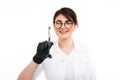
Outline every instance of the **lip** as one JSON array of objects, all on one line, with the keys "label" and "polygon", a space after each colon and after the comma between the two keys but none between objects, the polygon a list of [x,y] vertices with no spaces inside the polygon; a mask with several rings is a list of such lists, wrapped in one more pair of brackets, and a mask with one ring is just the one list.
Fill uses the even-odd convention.
[{"label": "lip", "polygon": [[64,34],[68,33],[68,30],[60,30],[59,32],[60,34]]}]

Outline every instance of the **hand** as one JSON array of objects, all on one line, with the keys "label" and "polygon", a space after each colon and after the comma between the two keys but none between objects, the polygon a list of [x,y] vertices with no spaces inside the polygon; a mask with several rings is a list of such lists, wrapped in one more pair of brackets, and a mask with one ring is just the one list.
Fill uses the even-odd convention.
[{"label": "hand", "polygon": [[50,42],[46,41],[43,41],[45,42],[40,42],[37,47],[37,51],[34,57],[33,56],[33,61],[38,64],[42,63],[47,57],[51,58],[52,57],[49,53],[49,50],[53,44],[53,42],[48,43]]}]

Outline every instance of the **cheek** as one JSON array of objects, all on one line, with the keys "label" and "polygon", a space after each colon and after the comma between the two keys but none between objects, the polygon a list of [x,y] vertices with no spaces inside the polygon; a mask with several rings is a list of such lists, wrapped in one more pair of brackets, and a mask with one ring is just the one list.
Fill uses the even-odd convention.
[{"label": "cheek", "polygon": [[72,34],[74,32],[75,28],[71,28],[69,32]]},{"label": "cheek", "polygon": [[54,30],[57,35],[59,31],[54,27]]},{"label": "cheek", "polygon": [[74,31],[75,30],[70,30],[69,33],[69,35],[72,35]]}]

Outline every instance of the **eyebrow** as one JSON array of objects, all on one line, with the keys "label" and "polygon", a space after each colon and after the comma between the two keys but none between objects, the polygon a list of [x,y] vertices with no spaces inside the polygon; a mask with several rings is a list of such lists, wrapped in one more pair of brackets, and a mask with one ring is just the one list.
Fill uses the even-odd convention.
[{"label": "eyebrow", "polygon": [[62,23],[62,20],[55,20],[57,21],[61,21]]},{"label": "eyebrow", "polygon": [[[64,22],[71,21],[73,20],[68,20],[68,19]],[[57,20],[54,22],[58,21],[62,22],[62,20]]]}]

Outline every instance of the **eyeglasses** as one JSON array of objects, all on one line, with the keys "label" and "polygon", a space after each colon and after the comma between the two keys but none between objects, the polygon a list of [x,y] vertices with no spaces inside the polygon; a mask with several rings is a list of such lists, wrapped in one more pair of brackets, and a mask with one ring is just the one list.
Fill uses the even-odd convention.
[{"label": "eyeglasses", "polygon": [[58,20],[54,22],[54,26],[57,28],[61,28],[63,24],[65,24],[63,25],[67,28],[71,28],[73,25],[73,21],[69,20],[66,20],[65,23],[64,23],[60,20]]}]

